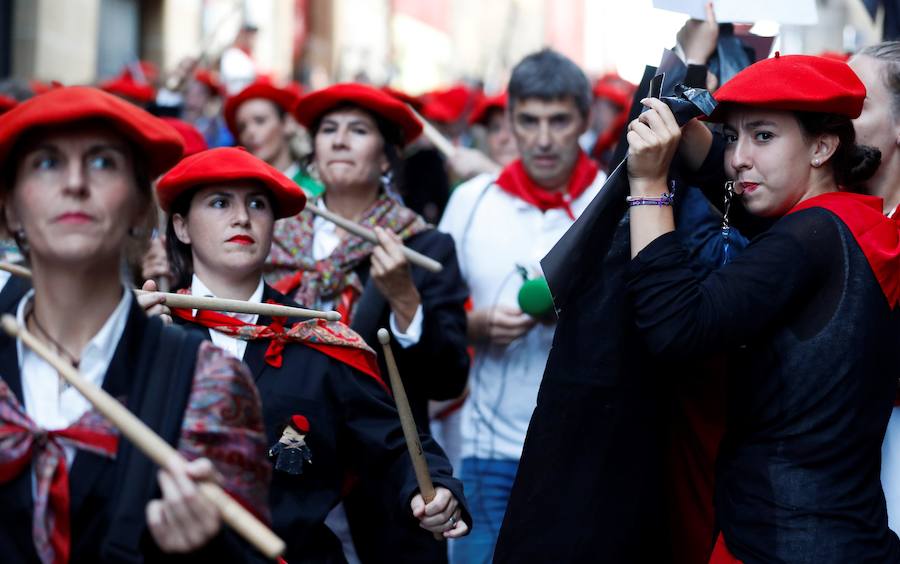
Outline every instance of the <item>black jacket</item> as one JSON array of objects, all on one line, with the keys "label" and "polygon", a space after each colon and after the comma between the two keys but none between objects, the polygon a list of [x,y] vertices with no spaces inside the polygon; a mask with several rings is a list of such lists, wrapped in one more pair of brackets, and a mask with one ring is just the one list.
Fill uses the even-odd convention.
[{"label": "black jacket", "polygon": [[[289,545],[284,558],[289,562],[344,562],[340,543],[324,523],[327,513],[341,501],[345,488],[359,477],[375,473],[385,478],[379,489],[390,503],[379,519],[415,523],[408,505],[418,488],[395,406],[383,383],[323,353],[298,343],[284,347],[282,368],[276,368],[266,363],[264,357],[270,341],[248,341],[244,359],[254,376],[261,395],[269,444],[274,446],[292,415],[304,415],[310,424],[305,439],[312,461],[304,465],[302,474],[296,475],[274,471],[270,499],[274,529]],[[470,522],[460,482],[452,477],[452,471],[444,453],[428,434],[419,432],[434,483],[450,489],[463,506],[465,519]],[[263,299],[294,306],[293,302],[266,284]],[[209,329],[191,324],[191,329],[209,338]],[[256,324],[268,325],[272,320],[262,316]]]},{"label": "black jacket", "polygon": [[[413,280],[421,296],[424,317],[421,340],[405,350],[395,340],[393,347],[401,377],[420,433],[429,434],[428,400],[443,400],[457,397],[464,391],[467,380],[470,358],[467,352],[465,303],[468,291],[459,271],[454,242],[450,236],[436,230],[427,230],[404,241],[407,246],[440,262],[443,266],[443,272],[431,273],[417,267],[412,268]],[[446,545],[405,518],[394,520],[384,518],[384,510],[391,502],[382,498],[383,489],[380,485],[387,477],[371,473],[362,477],[359,485],[344,502],[358,555],[363,562],[446,562]],[[390,306],[369,278],[370,263],[367,259],[356,269],[365,284],[351,325],[380,354],[380,346],[376,334],[379,327],[389,328]],[[379,361],[383,374],[387,374],[383,359],[379,354]]]},{"label": "black jacket", "polygon": [[[71,562],[171,562],[192,561],[247,562],[262,558],[227,529],[199,552],[181,556],[161,553],[146,529],[145,506],[149,500],[160,496],[156,480],[156,468],[126,440],[122,439],[115,459],[111,460],[89,452],[77,451],[69,474],[70,494]],[[115,397],[126,397],[128,407],[172,444],[176,444],[180,434],[181,422],[193,379],[198,340],[173,341],[168,338],[185,332],[165,330],[158,319],[148,319],[137,304],[133,302],[123,335],[117,346],[103,383],[103,389]],[[33,507],[31,467],[0,487],[0,554],[4,563],[38,563],[31,532]],[[21,403],[22,387],[15,340],[3,334],[0,338],[0,373]],[[154,364],[162,342],[173,346],[166,351],[173,363]],[[15,313],[17,301],[7,303],[6,313]],[[167,379],[166,390],[152,383]],[[166,378],[159,370],[166,371],[171,378]]]}]

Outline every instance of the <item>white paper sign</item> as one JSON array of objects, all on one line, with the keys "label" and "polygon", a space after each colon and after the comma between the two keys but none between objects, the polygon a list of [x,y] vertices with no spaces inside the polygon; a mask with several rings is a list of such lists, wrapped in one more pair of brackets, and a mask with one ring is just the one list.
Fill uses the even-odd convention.
[{"label": "white paper sign", "polygon": [[[717,21],[721,23],[733,22],[738,23],[751,23],[763,20],[774,21],[780,24],[793,25],[814,25],[818,22],[818,18],[815,0],[715,0],[714,5]],[[686,14],[693,18],[702,20],[706,18],[705,11],[706,0],[653,0],[653,7]]]}]

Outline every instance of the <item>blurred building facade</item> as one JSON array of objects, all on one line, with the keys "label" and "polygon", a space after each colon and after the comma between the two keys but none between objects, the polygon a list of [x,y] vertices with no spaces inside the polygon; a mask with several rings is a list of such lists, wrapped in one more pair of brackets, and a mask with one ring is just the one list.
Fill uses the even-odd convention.
[{"label": "blurred building facade", "polygon": [[[244,21],[259,27],[254,55],[261,71],[279,79],[296,79],[317,88],[334,81],[361,80],[390,84],[417,93],[462,79],[483,83],[488,90],[501,89],[513,64],[524,55],[549,44],[596,74],[614,68],[628,52],[652,65],[663,45],[674,42],[674,32],[684,16],[652,14],[652,0],[339,0],[0,0],[0,75],[59,81],[66,84],[91,83],[113,75],[139,59],[154,61],[163,71],[173,69],[183,57],[204,55],[212,66]],[[875,25],[861,7],[861,0],[817,0],[821,24],[805,28],[781,28],[780,48],[786,53],[852,49],[879,40]],[[650,18],[666,18],[663,27],[647,26]]]}]

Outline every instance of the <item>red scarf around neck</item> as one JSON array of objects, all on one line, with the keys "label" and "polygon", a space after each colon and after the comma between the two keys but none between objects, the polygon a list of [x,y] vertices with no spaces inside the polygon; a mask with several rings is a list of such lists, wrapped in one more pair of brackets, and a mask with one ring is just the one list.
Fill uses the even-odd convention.
[{"label": "red scarf around neck", "polygon": [[578,198],[594,181],[599,170],[597,164],[588,157],[583,151],[579,151],[579,155],[574,168],[565,189],[552,192],[534,182],[528,175],[520,158],[515,160],[502,171],[496,182],[503,190],[513,195],[545,212],[550,209],[563,208],[571,219],[575,218],[570,206],[571,202]]},{"label": "red scarf around neck", "polygon": [[827,193],[807,199],[791,209],[790,213],[814,207],[820,207],[828,210],[837,215],[848,228],[865,256],[891,308],[900,304],[900,223],[895,219],[889,219],[883,213],[883,202],[881,198],[841,191]]},{"label": "red scarf around neck", "polygon": [[[276,316],[268,326],[250,324],[225,314],[212,311],[198,310],[194,314],[191,309],[171,308],[172,314],[188,322],[221,332],[232,337],[248,341],[260,339],[270,341],[265,354],[265,363],[273,367],[281,368],[283,360],[283,350],[287,343],[303,344],[345,364],[373,378],[390,393],[389,389],[382,378],[375,353],[362,338],[341,322],[329,322],[322,319],[312,319],[287,326],[287,318]],[[270,300],[266,303],[278,303]]]}]

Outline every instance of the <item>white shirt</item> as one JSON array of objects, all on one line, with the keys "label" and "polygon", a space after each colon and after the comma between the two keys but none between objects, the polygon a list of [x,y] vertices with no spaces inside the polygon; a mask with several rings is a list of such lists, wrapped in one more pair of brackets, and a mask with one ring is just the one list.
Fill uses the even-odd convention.
[{"label": "white shirt", "polygon": [[[474,178],[456,188],[452,194],[439,227],[453,237],[462,274],[469,287],[473,308],[477,310],[503,304],[518,307],[517,295],[523,281],[516,269],[517,264],[525,267],[532,277],[542,275],[540,261],[574,222],[563,209],[552,209],[545,212],[504,191],[494,183],[495,176],[485,174]],[[555,327],[539,324],[508,346],[477,345],[470,374],[470,395],[462,409],[462,457],[517,460],[521,455],[525,437],[552,342]],[[570,204],[573,214],[578,217],[599,191],[606,179],[605,174],[599,173],[591,186]]]},{"label": "white shirt", "polygon": [[[215,330],[209,329],[210,336],[213,344],[229,353],[241,361],[247,346],[247,341],[230,336]],[[195,296],[216,298],[215,294],[194,274],[192,279],[191,294]],[[259,316],[255,314],[220,312],[224,314],[249,324],[256,324]],[[257,288],[247,301],[251,303],[262,303],[264,284],[262,277]],[[197,310],[193,310],[195,316]]]},{"label": "white shirt", "polygon": [[293,179],[300,171],[300,165],[297,161],[293,161],[286,170],[282,171],[285,176],[289,179],[293,180]]},{"label": "white shirt", "polygon": [[[57,371],[38,355],[17,339],[17,352],[22,385],[24,405],[27,414],[38,427],[48,430],[59,430],[70,426],[91,409],[91,405],[74,387],[64,386]],[[125,328],[133,298],[131,290],[124,289],[120,302],[100,330],[87,344],[81,352],[79,370],[83,379],[101,388],[108,368]],[[24,326],[26,308],[34,295],[34,290],[30,290],[19,302],[17,310],[17,322]],[[65,446],[65,451],[67,466],[71,467],[75,454],[75,447]]]},{"label": "white shirt", "polygon": [[[337,225],[316,215],[313,225],[313,259],[317,261],[327,258],[336,250],[341,241],[341,237],[337,234]],[[423,320],[423,308],[420,302],[408,327],[405,332],[401,332],[398,327],[395,314],[391,312],[389,316],[390,329],[396,340],[403,348],[408,348],[418,343],[421,339]],[[326,209],[323,198],[319,198],[317,204],[319,208]]]}]

